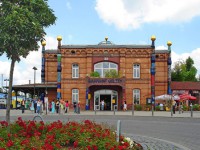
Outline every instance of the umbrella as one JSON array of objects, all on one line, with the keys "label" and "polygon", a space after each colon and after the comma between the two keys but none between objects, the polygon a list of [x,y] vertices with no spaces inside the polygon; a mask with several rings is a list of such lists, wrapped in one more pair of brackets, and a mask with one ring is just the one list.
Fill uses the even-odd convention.
[{"label": "umbrella", "polygon": [[192,100],[196,100],[196,97],[192,96],[188,94],[183,94],[179,96],[181,97],[179,98],[183,99]]},{"label": "umbrella", "polygon": [[163,95],[157,96],[156,95],[155,100],[180,100],[180,97],[178,95],[174,95],[173,97],[173,95],[165,94]]}]

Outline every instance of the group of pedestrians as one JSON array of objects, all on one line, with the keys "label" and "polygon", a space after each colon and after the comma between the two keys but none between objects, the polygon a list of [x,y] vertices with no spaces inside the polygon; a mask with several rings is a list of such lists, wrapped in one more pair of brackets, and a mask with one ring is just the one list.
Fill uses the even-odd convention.
[{"label": "group of pedestrians", "polygon": [[[61,99],[59,101],[58,99],[55,103],[55,100],[52,100],[52,102],[50,102],[48,107],[49,111],[49,112],[53,113],[57,112],[56,113],[66,114],[64,113],[69,113],[70,104],[68,100],[64,101]],[[74,113],[78,113],[79,115],[80,111],[80,103],[79,101],[77,102],[73,102]]]},{"label": "group of pedestrians", "polygon": [[34,112],[35,113],[41,114],[43,105],[42,101],[39,99],[35,99],[37,98],[33,99],[31,104],[33,104]]}]

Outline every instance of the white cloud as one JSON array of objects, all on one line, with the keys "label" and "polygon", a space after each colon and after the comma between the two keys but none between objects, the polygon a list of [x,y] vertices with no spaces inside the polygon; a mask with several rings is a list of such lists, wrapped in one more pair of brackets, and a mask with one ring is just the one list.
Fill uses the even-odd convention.
[{"label": "white cloud", "polygon": [[66,5],[68,10],[71,10],[72,9],[71,4],[68,0],[66,3]]},{"label": "white cloud", "polygon": [[[172,50],[171,54],[172,62],[172,68],[174,67],[175,63],[175,62],[180,61],[185,61],[189,56],[193,59],[194,63],[194,65],[198,71],[198,74],[200,74],[200,58],[199,60],[200,52],[200,48],[196,48],[195,50],[191,51],[191,53],[186,53],[178,54],[174,51]],[[156,47],[156,50],[165,50],[169,49],[165,46],[161,45],[161,46]]]},{"label": "white cloud", "polygon": [[199,7],[200,5],[200,1],[198,0],[133,0],[100,0],[96,0],[96,4],[95,9],[97,12],[100,18],[106,23],[110,24],[114,24],[117,28],[122,29],[132,29],[139,28],[142,24],[146,23],[159,22],[172,22],[170,23],[185,22],[191,20],[193,17],[200,16],[200,11]]},{"label": "white cloud", "polygon": [[172,63],[174,64],[173,62],[176,62],[180,60],[184,60],[185,61],[189,56],[193,59],[194,63],[194,65],[198,71],[198,74],[200,74],[200,58],[199,60],[200,52],[200,48],[198,48],[192,51],[190,52],[192,53],[186,53],[178,54],[173,51],[172,50]]},{"label": "white cloud", "polygon": [[[32,84],[34,81],[34,70],[32,69],[34,66],[38,69],[36,72],[36,83],[41,83],[41,48],[42,50],[41,46],[38,51],[33,51],[26,57],[28,58],[22,58],[20,62],[18,64],[16,61],[15,65],[13,79],[13,83],[14,85],[21,84],[28,84],[30,79]],[[0,67],[1,65],[0,74],[3,74],[4,79],[7,78],[9,78],[10,66],[10,61],[6,60],[4,61],[0,61]],[[46,39],[46,45],[45,49],[57,49],[57,39],[52,37],[48,36],[44,38]],[[4,81],[4,87],[6,83]]]}]

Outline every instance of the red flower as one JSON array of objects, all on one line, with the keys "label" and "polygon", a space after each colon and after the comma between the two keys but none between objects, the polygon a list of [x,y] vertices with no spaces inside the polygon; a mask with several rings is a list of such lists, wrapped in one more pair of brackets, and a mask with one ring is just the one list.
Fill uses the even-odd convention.
[{"label": "red flower", "polygon": [[93,145],[93,150],[98,150],[98,147],[95,145]]},{"label": "red flower", "polygon": [[92,149],[88,144],[87,149],[88,150],[92,150]]},{"label": "red flower", "polygon": [[78,145],[78,141],[75,141],[73,144],[73,145],[75,149]]},{"label": "red flower", "polygon": [[0,141],[4,141],[4,139],[0,137]]},{"label": "red flower", "polygon": [[3,126],[7,127],[8,125],[9,124],[5,121],[0,121],[1,126]]},{"label": "red flower", "polygon": [[6,145],[8,147],[10,147],[14,145],[14,143],[10,140],[9,140]]},{"label": "red flower", "polygon": [[29,144],[29,140],[28,139],[24,139],[26,140],[21,141],[21,145],[25,145]]}]

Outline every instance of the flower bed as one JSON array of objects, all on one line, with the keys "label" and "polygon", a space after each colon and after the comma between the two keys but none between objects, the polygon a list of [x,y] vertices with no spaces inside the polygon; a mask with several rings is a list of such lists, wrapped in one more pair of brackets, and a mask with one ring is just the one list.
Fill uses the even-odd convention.
[{"label": "flower bed", "polygon": [[116,142],[116,133],[110,129],[103,126],[90,121],[91,120],[86,120],[80,123],[74,122],[68,122],[64,124],[60,121],[55,122],[47,124],[44,124],[44,122],[24,121],[19,117],[16,122],[10,125],[11,133],[7,133],[7,128],[8,124],[4,121],[0,122],[0,150],[7,150],[5,149],[14,150],[18,149],[41,150],[54,150],[58,149],[69,150],[124,150],[138,150],[142,149],[141,145],[127,138],[120,136],[120,142]]}]

